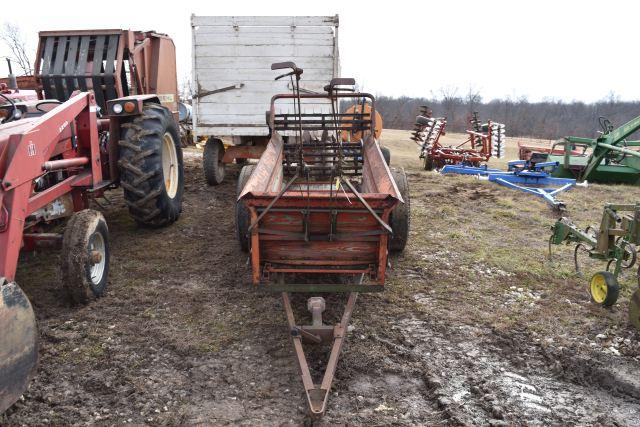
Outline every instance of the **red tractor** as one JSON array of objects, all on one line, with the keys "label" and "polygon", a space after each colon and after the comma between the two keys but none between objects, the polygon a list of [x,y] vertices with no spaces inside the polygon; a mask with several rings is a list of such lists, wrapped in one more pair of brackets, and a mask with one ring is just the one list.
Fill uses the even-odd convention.
[{"label": "red tractor", "polygon": [[[180,216],[184,189],[182,154],[176,119],[178,111],[174,45],[170,38],[158,33],[115,30],[41,32],[35,65],[38,99],[19,101],[0,92],[0,329],[0,414],[20,397],[34,373],[37,359],[37,332],[34,313],[27,297],[15,282],[19,253],[37,248],[60,247],[62,251],[61,264],[62,290],[74,303],[85,303],[105,292],[109,268],[109,238],[107,225],[102,213],[91,208],[106,191],[121,186],[131,215],[140,226],[159,227],[173,223]],[[64,224],[64,233],[56,232]]]}]

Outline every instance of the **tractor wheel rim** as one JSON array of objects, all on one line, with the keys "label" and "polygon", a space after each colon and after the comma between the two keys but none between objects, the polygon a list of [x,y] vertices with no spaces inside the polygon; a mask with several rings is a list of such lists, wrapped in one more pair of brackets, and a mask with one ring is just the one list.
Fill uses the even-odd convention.
[{"label": "tractor wheel rim", "polygon": [[592,297],[596,303],[602,304],[605,300],[607,296],[607,285],[604,277],[600,274],[596,274],[592,279],[590,285],[590,289]]},{"label": "tractor wheel rim", "polygon": [[106,246],[104,236],[99,232],[95,232],[90,239],[89,245],[90,261],[98,257],[94,257],[94,252],[99,254],[99,261],[91,264],[90,269],[91,281],[93,285],[97,285],[101,283],[104,275],[106,263]]},{"label": "tractor wheel rim", "polygon": [[177,192],[178,186],[178,159],[174,140],[172,136],[169,132],[166,132],[163,137],[162,152],[162,166],[164,183],[167,194],[170,198],[174,198]]}]

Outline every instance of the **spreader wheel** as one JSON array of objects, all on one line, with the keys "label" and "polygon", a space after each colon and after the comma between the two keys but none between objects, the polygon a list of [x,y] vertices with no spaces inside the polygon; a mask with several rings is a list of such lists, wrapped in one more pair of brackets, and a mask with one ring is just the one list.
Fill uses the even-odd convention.
[{"label": "spreader wheel", "polygon": [[236,195],[235,225],[237,238],[240,244],[241,250],[244,252],[249,252],[250,246],[250,240],[248,236],[248,230],[250,223],[250,213],[243,201],[237,201],[237,198],[242,191],[253,171],[256,165],[251,164],[245,166],[242,168],[237,182]]},{"label": "spreader wheel", "polygon": [[380,147],[383,157],[387,165],[390,166],[391,156],[390,150],[386,147]]},{"label": "spreader wheel", "polygon": [[616,303],[620,289],[616,279],[612,273],[605,271],[601,271],[594,274],[590,280],[589,289],[592,300],[596,303],[605,307],[609,307]]},{"label": "spreader wheel", "polygon": [[123,129],[119,153],[120,183],[124,190],[124,197],[130,213],[137,223],[144,226],[159,227],[170,224],[177,220],[182,210],[182,200],[184,189],[184,178],[182,150],[177,126],[170,111],[165,107],[155,104],[146,104],[141,115],[128,122],[121,125]]},{"label": "spreader wheel", "polygon": [[424,170],[429,171],[433,170],[434,168],[433,162],[430,156],[429,155],[425,155],[423,158],[423,166]]},{"label": "spreader wheel", "polygon": [[207,141],[204,148],[203,159],[203,168],[206,180],[209,185],[217,185],[222,183],[225,175],[225,164],[222,162],[225,150],[222,141],[219,139],[211,137]]},{"label": "spreader wheel", "polygon": [[399,203],[394,209],[391,214],[390,220],[390,224],[393,231],[393,235],[390,241],[390,250],[393,252],[402,252],[406,245],[408,239],[410,222],[410,198],[408,182],[404,169],[391,169],[392,176],[405,203]]},{"label": "spreader wheel", "polygon": [[638,330],[640,330],[640,288],[633,293],[629,302],[629,323],[633,326]]},{"label": "spreader wheel", "polygon": [[87,209],[74,214],[68,222],[63,235],[61,273],[62,285],[72,302],[78,304],[86,304],[91,300],[103,295],[107,285],[110,255],[109,246],[109,236],[106,221],[101,213],[91,209]]}]

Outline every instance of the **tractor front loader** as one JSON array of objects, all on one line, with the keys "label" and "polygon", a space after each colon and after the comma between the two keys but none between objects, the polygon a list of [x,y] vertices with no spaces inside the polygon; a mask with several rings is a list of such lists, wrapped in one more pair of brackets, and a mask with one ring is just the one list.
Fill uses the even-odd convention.
[{"label": "tractor front loader", "polygon": [[0,330],[0,414],[21,396],[34,373],[37,360],[37,331],[34,313],[27,297],[15,281],[20,251],[49,248],[61,248],[61,273],[63,293],[74,303],[82,304],[102,295],[107,287],[109,265],[109,234],[104,216],[90,206],[101,206],[99,199],[107,200],[105,192],[121,185],[130,214],[139,225],[157,228],[174,222],[180,216],[184,186],[182,156],[177,121],[177,85],[175,71],[175,51],[170,38],[160,34],[115,30],[42,32],[35,66],[39,100],[19,101],[0,95]]}]

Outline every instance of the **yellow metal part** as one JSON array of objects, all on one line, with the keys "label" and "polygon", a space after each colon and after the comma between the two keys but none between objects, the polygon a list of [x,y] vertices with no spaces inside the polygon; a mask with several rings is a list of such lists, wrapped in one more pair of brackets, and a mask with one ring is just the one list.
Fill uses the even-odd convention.
[{"label": "yellow metal part", "polygon": [[594,301],[599,304],[603,304],[607,297],[608,289],[605,277],[601,272],[594,274],[590,281],[590,293]]}]

